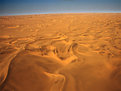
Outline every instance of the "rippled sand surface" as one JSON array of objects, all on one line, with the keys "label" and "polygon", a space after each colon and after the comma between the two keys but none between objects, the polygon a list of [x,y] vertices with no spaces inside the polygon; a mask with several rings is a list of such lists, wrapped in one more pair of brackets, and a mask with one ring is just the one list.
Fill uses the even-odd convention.
[{"label": "rippled sand surface", "polygon": [[81,14],[52,14],[32,15],[10,16],[1,16],[0,19],[0,91],[121,91],[121,13],[89,13],[91,14],[85,13]]}]

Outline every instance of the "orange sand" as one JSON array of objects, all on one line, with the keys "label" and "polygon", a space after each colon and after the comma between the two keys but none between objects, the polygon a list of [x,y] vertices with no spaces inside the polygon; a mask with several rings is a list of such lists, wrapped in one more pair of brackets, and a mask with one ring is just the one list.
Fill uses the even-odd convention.
[{"label": "orange sand", "polygon": [[0,91],[121,91],[121,13],[83,13],[81,14],[52,14],[32,15],[10,16],[1,16],[0,19]]}]

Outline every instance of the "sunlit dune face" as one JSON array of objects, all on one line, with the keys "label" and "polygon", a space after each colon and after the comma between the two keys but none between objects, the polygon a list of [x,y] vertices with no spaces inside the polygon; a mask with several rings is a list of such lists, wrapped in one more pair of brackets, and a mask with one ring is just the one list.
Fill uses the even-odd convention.
[{"label": "sunlit dune face", "polygon": [[82,14],[50,14],[36,15],[14,16],[1,16],[0,19],[0,91],[121,91],[121,13],[104,13],[106,14],[100,13],[92,13],[88,14],[88,13]]}]

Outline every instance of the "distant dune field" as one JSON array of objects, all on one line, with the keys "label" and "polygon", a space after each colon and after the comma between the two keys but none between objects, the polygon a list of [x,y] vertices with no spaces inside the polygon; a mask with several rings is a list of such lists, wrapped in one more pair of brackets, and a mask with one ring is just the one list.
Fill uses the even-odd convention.
[{"label": "distant dune field", "polygon": [[0,91],[121,91],[121,13],[82,13],[78,14],[50,14],[32,15],[10,16],[0,16]]}]

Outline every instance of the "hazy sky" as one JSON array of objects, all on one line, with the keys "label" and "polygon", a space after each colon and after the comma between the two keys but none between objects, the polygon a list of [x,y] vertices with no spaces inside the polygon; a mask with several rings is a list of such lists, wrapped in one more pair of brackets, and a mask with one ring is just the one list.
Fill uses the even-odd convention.
[{"label": "hazy sky", "polygon": [[29,14],[33,14],[50,13],[72,13],[89,12],[121,12],[121,0],[0,0],[0,15],[10,15]]}]

